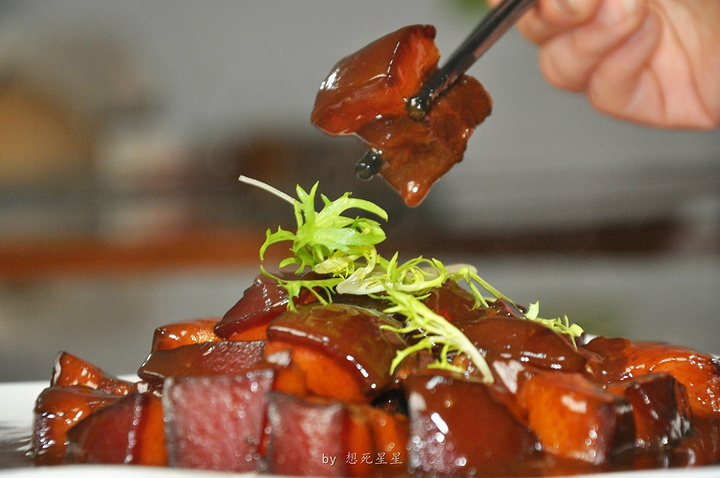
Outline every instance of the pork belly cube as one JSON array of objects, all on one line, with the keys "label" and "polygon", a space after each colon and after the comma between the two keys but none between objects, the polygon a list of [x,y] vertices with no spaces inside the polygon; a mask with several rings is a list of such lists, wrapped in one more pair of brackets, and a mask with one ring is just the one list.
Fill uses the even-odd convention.
[{"label": "pork belly cube", "polygon": [[631,404],[627,399],[607,392],[581,375],[573,373],[539,372],[526,382],[519,393],[519,399],[527,414],[529,424],[539,436],[543,449],[547,452],[567,458],[580,460],[593,464],[603,464],[615,454],[626,450],[634,446],[635,432]]},{"label": "pork belly cube", "polygon": [[630,378],[626,380],[608,385],[605,389],[611,393],[623,396],[629,400],[632,406],[636,432],[636,446],[643,448],[657,447],[674,443],[687,435],[691,426],[691,411],[684,386],[679,383],[673,376],[667,373],[658,373],[643,376]]},{"label": "pork belly cube", "polygon": [[120,379],[108,373],[91,363],[72,354],[65,352],[60,352],[56,357],[53,366],[53,372],[51,378],[51,386],[56,387],[76,386],[81,386],[97,390],[106,393],[114,395],[125,395],[134,390],[137,384],[132,382]]},{"label": "pork belly cube", "polygon": [[168,457],[169,466],[176,467],[243,472],[262,470],[261,447],[263,439],[267,407],[267,396],[277,375],[273,369],[261,369],[235,376],[215,376],[168,378],[164,384],[163,404],[165,413]]},{"label": "pork belly cube", "polygon": [[138,371],[138,376],[152,385],[160,385],[165,378],[173,376],[228,375],[239,374],[249,369],[264,357],[265,340],[247,342],[223,341],[196,343],[181,346],[165,350],[157,350],[150,353]]},{"label": "pork belly cube", "polygon": [[584,369],[587,359],[572,343],[567,337],[554,331],[540,322],[514,317],[495,316],[460,322],[456,325],[490,361],[512,359],[536,368],[547,370],[557,370],[565,372],[579,372]]},{"label": "pork belly cube", "polygon": [[409,377],[407,384],[408,402],[410,418],[410,435],[409,466],[412,472],[440,476],[485,474],[501,466],[505,472],[519,462],[538,454],[539,448],[537,437],[528,426],[520,421],[497,399],[493,388],[481,382],[465,379],[461,375],[436,371],[432,374],[424,373]]},{"label": "pork belly cube", "polygon": [[219,318],[200,318],[191,320],[163,325],[155,329],[152,342],[151,351],[156,351],[172,349],[180,346],[206,342],[213,342],[221,340],[214,332],[214,327],[218,322]]},{"label": "pork belly cube", "polygon": [[624,338],[616,338],[596,337],[582,348],[597,355],[600,359],[588,362],[595,374],[606,383],[623,380],[629,377],[665,372],[672,374],[686,389],[689,402],[695,416],[720,418],[720,359],[709,354],[699,352],[691,348],[659,342],[633,342]]},{"label": "pork belly cube", "polygon": [[708,419],[704,418],[694,419],[692,425],[692,429],[687,437],[672,446],[672,452],[668,462],[669,466],[687,467],[691,466],[716,465],[720,462],[720,428],[716,420]]},{"label": "pork belly cube", "polygon": [[123,397],[118,401],[96,412],[68,431],[68,445],[65,459],[67,463],[124,464],[163,466],[167,464],[162,406],[160,398],[154,394],[135,391]]},{"label": "pork belly cube", "polygon": [[[306,273],[299,276],[293,272],[283,271],[273,271],[273,278],[263,273],[256,276],[251,286],[246,289],[238,302],[228,310],[219,322],[214,326],[214,334],[226,340],[242,340],[246,341],[263,340],[267,338],[266,331],[267,325],[276,317],[287,311],[289,302],[288,291],[279,284],[275,277],[288,280],[306,278]],[[317,301],[316,297],[307,289],[302,289],[293,302],[297,306]],[[308,275],[314,275],[311,271]]]},{"label": "pork belly cube", "polygon": [[319,397],[313,398],[303,398],[284,393],[271,393],[268,405],[268,422],[270,429],[267,454],[268,470],[271,474],[301,476],[351,476],[347,441],[350,419],[349,411],[342,402]]},{"label": "pork belly cube", "polygon": [[290,351],[294,363],[305,371],[309,390],[316,395],[347,402],[366,403],[392,385],[393,378],[389,372],[398,349],[406,346],[400,335],[391,330],[382,330],[382,326],[399,327],[400,323],[386,314],[379,311],[351,304],[332,303],[327,305],[306,305],[285,313],[274,319],[267,328],[266,354],[281,351]]},{"label": "pork belly cube", "polygon": [[328,134],[349,134],[380,116],[390,114],[401,116],[406,115],[405,104],[408,98],[419,89],[424,77],[435,69],[440,55],[434,40],[436,33],[435,27],[428,25],[412,25],[400,29],[372,42],[356,52],[340,60],[320,86],[311,118],[312,122]]},{"label": "pork belly cube", "polygon": [[635,370],[648,365],[647,373],[657,373],[666,372],[672,374],[686,389],[689,402],[695,415],[720,419],[720,359],[709,354],[701,353],[689,348],[659,343],[639,343],[637,352],[634,357],[633,362]]},{"label": "pork belly cube", "polygon": [[363,404],[350,404],[325,397],[299,395],[274,391],[270,395],[268,410],[268,440],[267,453],[268,471],[274,474],[306,476],[344,476],[348,477],[381,476],[386,477],[407,476],[407,445],[409,437],[407,416]]},{"label": "pork belly cube", "polygon": [[39,395],[36,401],[34,411],[34,423],[32,439],[33,461],[35,465],[55,465],[63,463],[66,450],[66,439],[68,430],[76,424],[90,416],[96,411],[121,399],[123,395],[114,395],[77,385],[79,386],[55,386],[44,389]]},{"label": "pork belly cube", "polygon": [[[375,467],[370,470],[380,473],[382,477],[407,476],[409,434],[409,421],[406,415],[391,412],[367,405],[357,405],[350,408],[365,418],[370,428],[373,444],[372,457]],[[355,454],[358,447],[351,444],[350,452]],[[363,476],[353,470],[353,476]],[[362,456],[356,455],[357,460],[362,461]],[[377,476],[376,472],[370,476]],[[370,475],[366,472],[365,476]]]}]

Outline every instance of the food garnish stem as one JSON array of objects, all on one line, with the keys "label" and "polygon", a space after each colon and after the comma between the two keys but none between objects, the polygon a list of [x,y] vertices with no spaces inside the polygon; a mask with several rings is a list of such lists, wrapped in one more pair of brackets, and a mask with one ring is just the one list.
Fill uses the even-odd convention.
[{"label": "food garnish stem", "polygon": [[287,194],[261,181],[242,175],[240,175],[238,179],[241,182],[252,185],[261,189],[265,190],[278,197],[293,205],[295,204],[296,200]]}]

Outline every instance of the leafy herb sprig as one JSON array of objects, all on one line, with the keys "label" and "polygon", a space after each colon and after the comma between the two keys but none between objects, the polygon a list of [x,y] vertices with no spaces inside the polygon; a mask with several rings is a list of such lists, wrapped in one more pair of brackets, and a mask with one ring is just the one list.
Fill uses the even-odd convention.
[{"label": "leafy herb sprig", "polygon": [[416,296],[391,289],[387,289],[388,298],[393,305],[386,309],[385,313],[398,313],[407,318],[403,327],[399,328],[388,326],[382,326],[401,334],[417,333],[414,338],[418,339],[414,344],[398,352],[391,365],[391,373],[407,357],[421,350],[432,350],[436,347],[440,346],[439,359],[428,367],[456,371],[462,373],[464,369],[451,363],[449,359],[450,353],[457,352],[466,354],[481,374],[485,382],[492,383],[493,375],[485,359],[472,342],[458,329],[444,317],[434,312],[429,308]]},{"label": "leafy herb sprig", "polygon": [[[448,281],[465,282],[475,300],[475,307],[488,306],[488,302],[482,291],[489,293],[495,299],[503,299],[512,304],[511,300],[480,277],[474,267],[462,264],[446,267],[440,260],[417,257],[400,264],[397,252],[389,260],[382,257],[375,247],[387,238],[379,222],[373,219],[358,217],[352,218],[342,215],[350,209],[358,209],[375,215],[384,220],[389,219],[386,211],[369,201],[352,198],[348,192],[333,202],[321,194],[323,206],[319,213],[314,209],[318,183],[307,192],[297,185],[297,200],[262,182],[241,175],[240,180],[261,188],[292,204],[297,225],[295,233],[278,228],[276,232],[267,231],[265,241],[260,250],[261,261],[270,246],[283,242],[291,242],[290,255],[279,263],[280,268],[294,266],[298,275],[310,270],[319,274],[321,278],[288,280],[275,277],[261,266],[262,272],[273,278],[288,291],[290,310],[295,308],[294,302],[303,288],[310,290],[324,304],[331,301],[334,293],[380,296],[390,304],[385,312],[402,315],[406,320],[401,328],[386,327],[402,334],[415,333],[416,342],[398,353],[392,364],[390,373],[407,357],[423,349],[431,350],[439,349],[437,361],[431,366],[442,369],[461,371],[458,366],[451,364],[450,357],[459,354],[468,356],[486,382],[492,383],[493,376],[483,356],[467,337],[445,318],[429,309],[421,300],[424,295]],[[569,322],[568,318],[544,319],[539,317],[539,307],[537,302],[529,306],[524,318],[540,322],[560,333],[567,334],[573,342],[583,333],[582,328]]]}]

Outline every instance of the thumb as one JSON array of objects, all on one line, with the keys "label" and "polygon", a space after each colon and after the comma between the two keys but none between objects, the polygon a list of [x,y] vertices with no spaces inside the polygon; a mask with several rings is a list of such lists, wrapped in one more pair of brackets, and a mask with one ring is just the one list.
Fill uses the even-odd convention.
[{"label": "thumb", "polygon": [[[537,4],[524,15],[518,23],[518,29],[531,41],[537,44],[541,44],[556,36],[582,24],[594,17],[597,13],[603,0],[538,0]],[[498,4],[500,0],[493,0],[493,4]]]}]

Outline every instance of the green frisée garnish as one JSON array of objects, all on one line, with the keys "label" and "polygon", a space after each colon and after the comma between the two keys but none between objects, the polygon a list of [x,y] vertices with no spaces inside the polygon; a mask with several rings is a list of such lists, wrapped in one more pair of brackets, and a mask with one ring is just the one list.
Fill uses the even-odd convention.
[{"label": "green fris\u00e9e garnish", "polygon": [[[279,268],[294,267],[298,276],[309,271],[316,273],[312,278],[282,279],[271,274],[262,265],[260,270],[288,291],[290,309],[295,310],[294,301],[303,289],[310,290],[323,305],[332,301],[333,294],[371,295],[387,300],[390,304],[386,312],[405,316],[404,326],[393,330],[403,334],[415,333],[416,342],[399,352],[392,364],[392,371],[408,356],[421,350],[439,350],[439,356],[433,367],[450,370],[465,371],[457,365],[452,364],[450,358],[464,353],[469,358],[488,384],[493,381],[492,374],[483,356],[466,336],[445,318],[429,309],[422,301],[423,295],[449,281],[464,282],[475,300],[475,307],[489,307],[488,300],[502,299],[514,305],[512,301],[479,276],[475,268],[464,264],[446,266],[439,260],[420,256],[401,263],[397,252],[388,260],[378,253],[376,246],[385,240],[386,236],[379,222],[370,218],[344,216],[349,209],[358,209],[387,221],[387,212],[370,201],[352,198],[348,192],[333,202],[321,194],[322,210],[315,210],[317,183],[307,192],[297,185],[297,200],[260,181],[241,176],[241,181],[261,188],[292,204],[298,229],[294,232],[278,228],[276,232],[267,231],[265,241],[260,250],[260,257],[263,262],[268,248],[278,243],[289,242],[291,255],[280,261]],[[550,319],[540,318],[538,302],[530,304],[524,318],[542,323],[557,332],[568,335],[573,343],[584,332],[580,326],[570,323],[567,317]]]},{"label": "green fris\u00e9e garnish", "polygon": [[[341,215],[346,211],[353,208],[372,213],[387,221],[387,214],[383,209],[369,201],[351,198],[349,192],[333,202],[321,195],[324,206],[319,213],[315,211],[315,198],[318,184],[313,185],[309,193],[297,186],[298,201],[271,186],[253,179],[241,176],[241,181],[261,188],[291,203],[294,209],[297,228],[295,233],[278,228],[276,232],[267,231],[265,241],[260,250],[260,259],[264,260],[265,253],[270,246],[282,242],[291,242],[291,255],[280,262],[279,268],[296,266],[296,273],[300,274],[308,269],[328,277],[320,279],[304,280],[283,280],[260,268],[264,274],[274,278],[283,287],[288,291],[290,299],[290,307],[294,309],[293,299],[297,297],[303,288],[309,289],[323,303],[327,303],[334,288],[346,278],[360,269],[373,270],[377,254],[375,246],[386,238],[385,233],[377,221],[365,218],[351,218]],[[317,288],[325,291],[324,296],[317,292]],[[358,261],[365,260],[364,266]]]},{"label": "green fris\u00e9e garnish", "polygon": [[305,279],[299,280],[287,279],[283,279],[270,273],[261,265],[261,272],[265,275],[272,278],[282,287],[287,290],[290,300],[288,306],[289,310],[296,310],[293,299],[299,296],[302,289],[308,289],[324,306],[332,301],[332,296],[334,289],[343,279],[340,277],[329,277],[318,279]]},{"label": "green fris\u00e9e garnish", "polygon": [[293,202],[298,231],[294,233],[279,228],[274,234],[268,230],[265,242],[260,251],[261,259],[269,246],[280,242],[291,241],[292,255],[281,262],[280,268],[296,264],[298,271],[303,271],[307,266],[317,273],[345,275],[354,272],[357,260],[364,258],[371,264],[376,253],[374,245],[384,241],[386,236],[380,224],[374,220],[360,217],[352,218],[341,215],[348,209],[358,209],[375,214],[383,219],[387,220],[387,213],[380,207],[368,201],[352,198],[348,192],[333,202],[323,195],[321,197],[324,205],[320,212],[315,212],[315,197],[318,184],[316,183],[308,194],[301,187],[297,187],[298,200]]},{"label": "green fris\u00e9e garnish", "polygon": [[382,328],[393,330],[401,334],[407,334],[415,332],[416,343],[398,352],[391,365],[391,373],[408,356],[421,350],[431,350],[440,346],[439,359],[428,367],[455,371],[463,373],[465,369],[450,362],[449,357],[450,353],[462,353],[467,355],[482,375],[484,383],[493,383],[493,375],[483,356],[469,339],[449,321],[429,308],[417,296],[387,288],[387,298],[393,305],[386,309],[385,313],[398,313],[407,318],[405,324],[401,329],[388,326]]},{"label": "green fris\u00e9e garnish", "polygon": [[577,346],[575,339],[583,334],[583,329],[578,325],[570,322],[566,314],[564,318],[544,319],[539,317],[539,302],[535,302],[530,304],[526,313],[524,314],[527,319],[537,321],[542,323],[556,332],[568,335],[574,346]]}]

